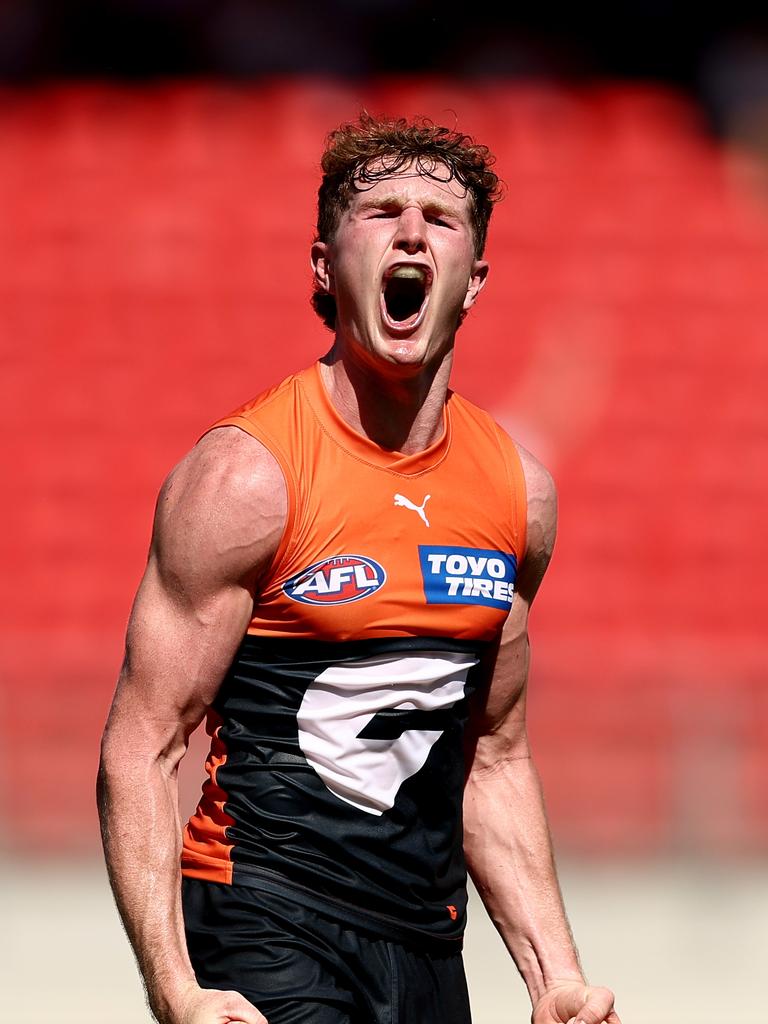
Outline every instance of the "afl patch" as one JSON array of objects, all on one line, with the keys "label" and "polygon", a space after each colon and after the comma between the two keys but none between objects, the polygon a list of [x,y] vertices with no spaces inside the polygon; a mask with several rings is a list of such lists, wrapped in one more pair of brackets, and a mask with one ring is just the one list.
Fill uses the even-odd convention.
[{"label": "afl patch", "polygon": [[313,564],[296,574],[283,584],[282,591],[291,599],[297,602],[313,605],[338,605],[360,600],[378,591],[386,581],[386,573],[383,567],[373,559],[353,554],[345,554],[324,559]]}]

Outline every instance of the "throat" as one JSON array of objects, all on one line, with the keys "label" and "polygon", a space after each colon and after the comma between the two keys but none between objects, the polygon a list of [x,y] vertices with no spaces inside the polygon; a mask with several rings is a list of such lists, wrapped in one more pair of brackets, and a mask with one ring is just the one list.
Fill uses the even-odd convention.
[{"label": "throat", "polygon": [[329,397],[337,412],[351,428],[388,452],[412,455],[427,449],[441,438],[445,430],[444,411],[450,364],[427,376],[421,375],[416,379],[396,380],[372,373],[337,354],[336,347],[321,361],[320,370]]}]

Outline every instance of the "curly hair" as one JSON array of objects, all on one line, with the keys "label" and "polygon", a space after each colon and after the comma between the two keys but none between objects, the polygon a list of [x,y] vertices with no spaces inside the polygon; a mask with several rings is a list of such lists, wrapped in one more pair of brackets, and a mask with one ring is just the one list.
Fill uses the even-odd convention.
[{"label": "curly hair", "polygon": [[[318,212],[316,241],[328,242],[332,239],[342,214],[348,206],[353,194],[397,173],[412,164],[420,175],[441,182],[456,180],[468,193],[476,259],[482,258],[493,204],[501,198],[502,188],[498,177],[490,168],[496,160],[487,147],[476,143],[468,135],[434,124],[430,119],[379,119],[364,111],[356,122],[343,124],[328,135],[321,162],[323,177],[318,193]],[[311,304],[326,326],[333,330],[335,325],[336,305],[334,297],[321,289],[316,282]]]}]

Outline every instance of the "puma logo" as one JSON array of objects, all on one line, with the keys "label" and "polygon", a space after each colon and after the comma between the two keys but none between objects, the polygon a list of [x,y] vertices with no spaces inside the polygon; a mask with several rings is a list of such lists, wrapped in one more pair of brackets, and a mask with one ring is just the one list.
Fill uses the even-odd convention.
[{"label": "puma logo", "polygon": [[431,497],[429,494],[425,496],[421,505],[417,506],[406,497],[400,494],[395,494],[394,499],[394,505],[400,507],[404,507],[416,512],[428,528],[430,525],[424,510],[427,502]]}]

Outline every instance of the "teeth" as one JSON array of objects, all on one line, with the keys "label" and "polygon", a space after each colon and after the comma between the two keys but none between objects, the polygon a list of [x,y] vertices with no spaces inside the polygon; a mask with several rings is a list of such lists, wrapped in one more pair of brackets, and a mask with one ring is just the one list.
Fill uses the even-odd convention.
[{"label": "teeth", "polygon": [[426,285],[427,275],[423,267],[415,266],[411,266],[401,265],[394,268],[389,275],[390,279],[413,280],[417,280]]}]

